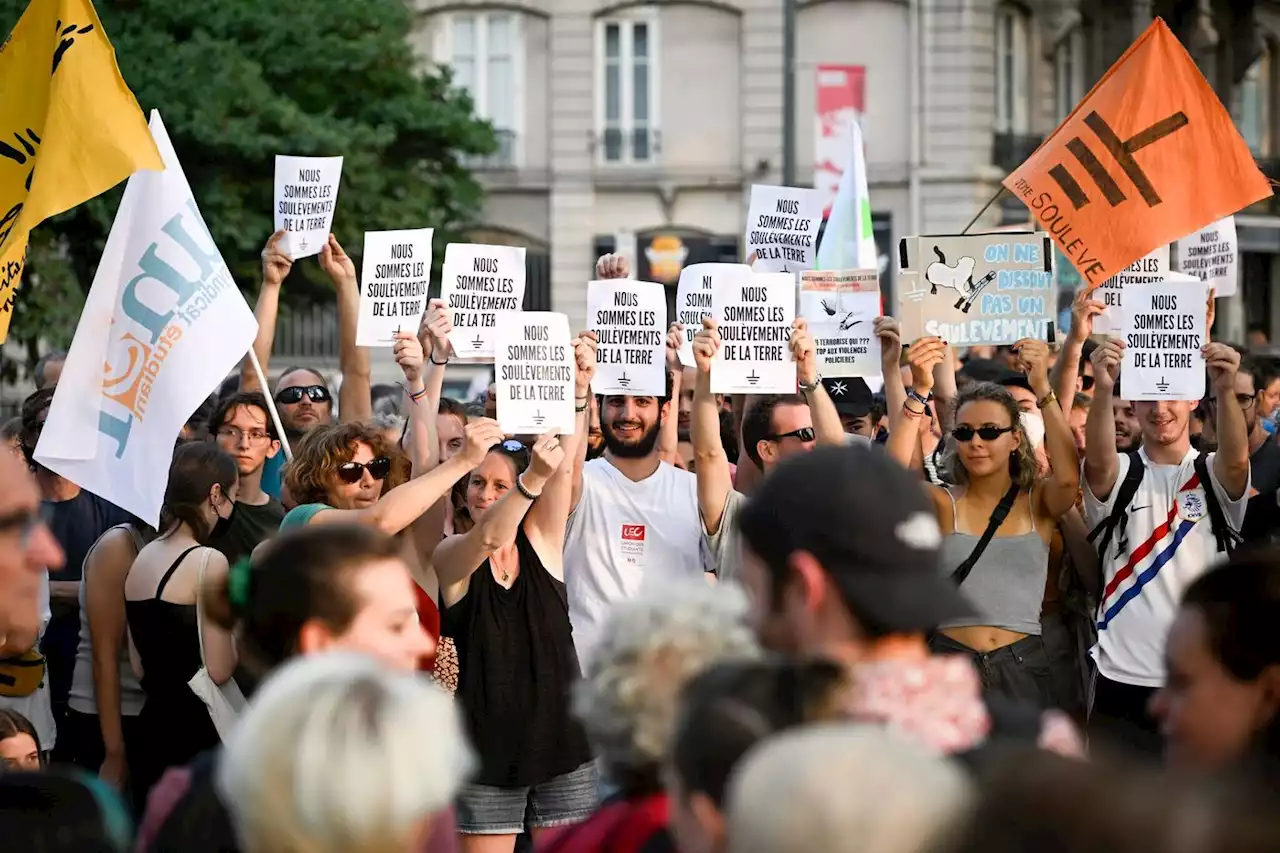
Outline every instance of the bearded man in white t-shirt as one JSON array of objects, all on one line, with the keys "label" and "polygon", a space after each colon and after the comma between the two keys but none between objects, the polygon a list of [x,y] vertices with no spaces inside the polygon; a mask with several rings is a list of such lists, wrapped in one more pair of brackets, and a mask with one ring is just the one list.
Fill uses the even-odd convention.
[{"label": "bearded man in white t-shirt", "polygon": [[[1098,641],[1092,652],[1098,669],[1089,728],[1093,739],[1144,751],[1160,749],[1157,725],[1148,710],[1151,695],[1165,683],[1164,643],[1185,589],[1226,554],[1219,552],[1219,537],[1238,533],[1244,520],[1250,481],[1250,449],[1245,416],[1233,389],[1241,356],[1227,344],[1211,343],[1202,348],[1209,379],[1218,402],[1215,422],[1220,446],[1204,460],[1204,477],[1195,469],[1199,453],[1190,446],[1189,422],[1195,401],[1133,402],[1143,439],[1136,454],[1119,454],[1112,405],[1124,342],[1112,338],[1098,346],[1093,355],[1096,393],[1087,418],[1083,487],[1086,523],[1095,529],[1111,516],[1132,465],[1142,465],[1142,478],[1110,537],[1103,533],[1102,588],[1097,616]],[[1229,530],[1214,531],[1209,488]]]},{"label": "bearded man in white t-shirt", "polygon": [[[658,441],[662,426],[677,415],[671,399],[673,377],[667,373],[667,394],[662,397],[613,395],[603,397],[600,409],[600,425],[605,444],[604,455],[587,462],[585,444],[575,467],[571,513],[564,546],[565,577],[575,644],[581,663],[588,660],[609,609],[615,602],[631,598],[644,588],[702,576],[714,566],[703,544],[694,475],[660,459]],[[597,265],[598,278],[626,278],[627,263],[620,257],[606,254]],[[589,405],[590,387],[576,388],[576,406]],[[582,336],[595,342],[590,332]]]}]

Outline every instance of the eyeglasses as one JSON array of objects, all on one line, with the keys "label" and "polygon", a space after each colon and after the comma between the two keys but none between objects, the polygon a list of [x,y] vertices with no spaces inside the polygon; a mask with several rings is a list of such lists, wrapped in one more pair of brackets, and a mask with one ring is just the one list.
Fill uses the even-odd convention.
[{"label": "eyeglasses", "polygon": [[391,460],[386,456],[376,458],[366,463],[361,463],[352,461],[344,463],[338,467],[337,472],[340,479],[349,484],[355,484],[361,480],[366,469],[374,480],[385,480],[391,470]]},{"label": "eyeglasses", "polygon": [[19,545],[24,550],[29,547],[30,541],[36,530],[43,526],[47,526],[52,519],[53,511],[50,505],[42,503],[38,508],[31,510],[20,510],[0,517],[0,532],[18,531]]},{"label": "eyeglasses", "polygon": [[984,441],[994,441],[1002,435],[1014,431],[1014,426],[1005,427],[983,426],[976,429],[967,425],[962,425],[952,430],[952,436],[956,441],[964,443],[971,442],[976,435]]},{"label": "eyeglasses", "polygon": [[286,405],[298,404],[306,396],[311,402],[319,404],[331,401],[331,394],[328,388],[322,385],[312,385],[310,386],[293,386],[280,390],[275,397],[276,402]]},{"label": "eyeglasses", "polygon": [[768,440],[779,441],[786,438],[795,438],[804,443],[814,442],[816,438],[816,433],[813,427],[805,427],[785,433],[772,435],[766,437]]},{"label": "eyeglasses", "polygon": [[250,445],[261,445],[267,442],[271,437],[266,431],[259,429],[253,429],[245,431],[235,427],[225,426],[216,431],[218,437],[229,441],[238,446],[246,436],[249,440]]},{"label": "eyeglasses", "polygon": [[1247,409],[1256,402],[1256,395],[1242,394],[1236,394],[1236,400],[1241,409]]}]

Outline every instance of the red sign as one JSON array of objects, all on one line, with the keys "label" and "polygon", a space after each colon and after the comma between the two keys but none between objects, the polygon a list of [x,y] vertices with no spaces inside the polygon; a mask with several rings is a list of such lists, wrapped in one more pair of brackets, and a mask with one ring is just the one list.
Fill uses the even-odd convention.
[{"label": "red sign", "polygon": [[621,538],[626,541],[644,541],[645,537],[645,525],[629,525],[623,524]]},{"label": "red sign", "polygon": [[855,121],[861,122],[865,107],[865,66],[819,65],[816,70],[815,111],[815,146],[813,187],[824,195],[824,216],[829,214],[844,169],[848,160],[850,122]]}]

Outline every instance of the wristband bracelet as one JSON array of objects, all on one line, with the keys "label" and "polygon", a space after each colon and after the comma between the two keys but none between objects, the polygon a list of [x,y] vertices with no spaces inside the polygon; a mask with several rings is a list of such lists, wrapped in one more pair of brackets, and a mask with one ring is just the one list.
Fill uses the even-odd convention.
[{"label": "wristband bracelet", "polygon": [[581,413],[587,411],[588,405],[585,403],[578,405],[575,402],[575,413]]},{"label": "wristband bracelet", "polygon": [[425,387],[419,392],[410,392],[409,397],[412,402],[416,403],[428,394],[427,390]]},{"label": "wristband bracelet", "polygon": [[914,388],[907,389],[907,395],[909,399],[913,399],[922,404],[922,406],[927,406],[933,396],[931,391],[927,396],[919,394]]},{"label": "wristband bracelet", "polygon": [[925,417],[925,411],[917,412],[911,409],[905,401],[902,408],[905,414],[909,417],[915,419],[920,419]]},{"label": "wristband bracelet", "polygon": [[532,493],[523,483],[523,475],[517,477],[516,484],[518,490],[522,496],[531,501],[535,501],[540,497],[540,493],[536,494]]},{"label": "wristband bracelet", "polygon": [[444,366],[448,364],[448,358],[446,357],[445,361],[436,361],[434,357],[434,353],[429,354],[429,359],[432,364],[439,366]]}]

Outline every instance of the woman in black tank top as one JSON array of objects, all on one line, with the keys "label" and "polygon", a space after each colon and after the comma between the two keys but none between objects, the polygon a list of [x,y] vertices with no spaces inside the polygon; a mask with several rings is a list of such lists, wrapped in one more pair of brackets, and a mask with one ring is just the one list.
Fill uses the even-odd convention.
[{"label": "woman in black tank top", "polygon": [[[574,433],[563,438],[548,433],[530,447],[511,439],[495,447],[469,478],[465,504],[476,525],[466,533],[449,537],[438,547],[434,559],[441,587],[443,633],[455,639],[460,667],[458,695],[481,761],[481,772],[458,798],[458,821],[466,853],[510,853],[530,811],[534,831],[575,822],[587,817],[597,804],[597,777],[583,730],[569,713],[569,689],[580,673],[572,638],[563,573],[563,543],[571,502],[574,465],[584,453],[587,428],[585,392],[581,392]],[[584,342],[579,341],[579,388],[582,384]]]}]

